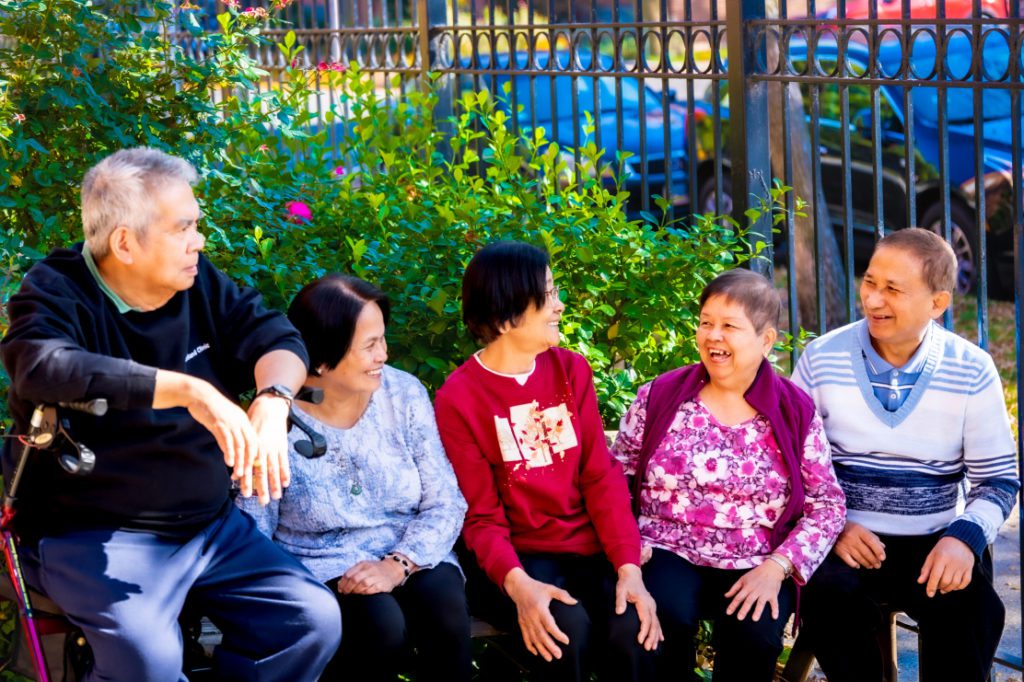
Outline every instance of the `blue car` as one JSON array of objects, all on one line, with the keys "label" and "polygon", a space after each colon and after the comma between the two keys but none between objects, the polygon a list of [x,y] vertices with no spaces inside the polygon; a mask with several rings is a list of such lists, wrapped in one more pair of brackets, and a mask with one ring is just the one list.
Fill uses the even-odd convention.
[{"label": "blue car", "polygon": [[[915,201],[918,225],[942,233],[943,208],[939,158],[938,88],[918,87],[911,88],[915,169],[914,196],[910,196],[905,169],[906,124],[903,89],[898,82],[879,87],[880,117],[876,141],[873,130],[870,87],[854,84],[849,86],[850,185],[856,260],[862,263],[870,252],[874,233],[875,177],[873,169],[873,144],[881,145],[882,169],[882,220],[887,231],[907,227],[907,202]],[[975,139],[979,137],[983,150],[982,188],[986,196],[984,228],[987,236],[990,286],[993,293],[1005,293],[1013,287],[1013,268],[1011,206],[1014,182],[1011,169],[1013,121],[1010,116],[1010,90],[992,88],[983,91],[983,120],[975,121],[973,89],[948,87],[946,102],[949,165],[946,180],[949,189],[952,243],[959,260],[958,291],[971,291],[978,282],[979,225],[976,219]],[[844,218],[840,86],[831,82],[821,88],[819,103],[820,164],[823,189],[834,223],[840,227]],[[949,37],[945,64],[948,73],[958,77],[969,72],[972,56],[968,35],[956,32]],[[1005,73],[1011,56],[1008,42],[995,33],[985,41],[983,59],[989,76]],[[935,43],[923,33],[915,39],[908,61],[920,78],[927,78],[935,64]],[[897,73],[904,58],[898,41],[880,44],[877,63],[883,73]],[[702,183],[697,206],[705,213],[715,209],[713,165],[704,164],[698,171]],[[866,46],[850,40],[845,51],[847,67],[854,74],[868,71],[869,52]],[[814,53],[824,72],[832,71],[839,54],[835,42],[820,41]],[[797,70],[802,69],[807,56],[807,45],[792,41],[789,55]],[[805,114],[811,111],[808,90],[803,87]],[[729,113],[722,107],[723,120]]]},{"label": "blue car", "polygon": [[[671,205],[689,204],[688,160],[686,141],[687,108],[670,90],[667,110],[663,105],[662,93],[648,86],[641,87],[633,77],[585,76],[576,77],[577,111],[573,110],[573,76],[543,74],[535,75],[497,75],[494,80],[499,101],[507,112],[511,108],[513,92],[517,110],[517,126],[528,135],[534,127],[545,129],[547,138],[564,150],[566,160],[572,164],[571,149],[590,140],[599,142],[604,151],[602,162],[618,168],[617,154],[621,152],[630,154],[624,165],[622,177],[624,188],[630,192],[629,209],[639,209],[642,204],[642,176],[646,174],[647,196],[662,195]],[[588,112],[596,131],[588,138],[584,132]],[[548,57],[547,53],[538,53],[535,58],[539,69],[545,68]],[[555,53],[559,64],[569,64],[569,52],[561,51]],[[576,57],[583,66],[590,64],[590,53],[579,52]],[[706,106],[699,102],[694,118],[705,114]],[[602,70],[608,70],[607,57],[601,57]],[[621,139],[617,130],[621,108]],[[481,84],[490,85],[490,78],[482,77]],[[616,92],[616,79],[620,84],[620,93]],[[642,97],[644,110],[642,118],[640,108]],[[594,87],[598,90],[596,108]],[[668,176],[668,194],[664,190]],[[521,65],[526,58],[518,55]]]}]

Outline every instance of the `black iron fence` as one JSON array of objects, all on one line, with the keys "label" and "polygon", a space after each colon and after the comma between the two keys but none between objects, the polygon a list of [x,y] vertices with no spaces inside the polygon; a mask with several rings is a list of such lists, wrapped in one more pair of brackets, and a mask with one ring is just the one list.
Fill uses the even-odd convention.
[{"label": "black iron fence", "polygon": [[[526,130],[543,126],[572,162],[589,135],[613,166],[621,165],[633,209],[683,217],[692,212],[730,214],[742,224],[747,208],[769,200],[775,182],[793,188],[782,196],[789,211],[780,234],[773,234],[767,217],[753,226],[775,257],[759,261],[761,268],[786,267],[790,327],[822,332],[856,317],[856,278],[875,240],[891,230],[916,224],[937,231],[952,244],[960,262],[958,288],[977,302],[976,340],[988,348],[990,296],[1015,301],[1017,428],[1020,435],[1021,319],[1024,294],[1020,255],[1024,237],[1021,91],[1024,86],[1022,0],[938,0],[936,5],[907,0],[500,0],[298,0],[286,8],[308,64],[357,62],[386,88],[395,74],[408,84],[432,72],[443,76],[449,108],[461,88],[487,88],[506,97],[513,127]],[[268,67],[284,66],[273,46],[261,57]],[[1019,651],[1001,662],[1020,668]]]}]

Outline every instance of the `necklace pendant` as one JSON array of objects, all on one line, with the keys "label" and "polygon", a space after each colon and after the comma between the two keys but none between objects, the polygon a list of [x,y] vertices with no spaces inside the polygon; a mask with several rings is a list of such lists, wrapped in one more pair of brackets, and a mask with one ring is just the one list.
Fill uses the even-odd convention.
[{"label": "necklace pendant", "polygon": [[361,485],[358,481],[354,481],[350,489],[350,493],[355,496],[362,494],[362,489]]}]

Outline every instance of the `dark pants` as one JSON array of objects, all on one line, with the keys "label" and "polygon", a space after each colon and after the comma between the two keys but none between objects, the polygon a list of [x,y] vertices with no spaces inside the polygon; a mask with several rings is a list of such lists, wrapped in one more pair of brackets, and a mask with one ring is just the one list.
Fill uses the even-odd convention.
[{"label": "dark pants", "polygon": [[991,558],[986,551],[984,559],[975,563],[972,580],[966,589],[929,598],[917,580],[926,557],[942,535],[926,536],[880,536],[885,546],[886,558],[880,569],[851,569],[832,552],[815,573],[805,590],[801,609],[804,623],[803,637],[808,637],[819,663],[830,682],[872,682],[882,680],[882,657],[876,639],[881,628],[888,626],[882,606],[907,613],[920,627],[920,672],[922,682],[982,682],[986,680],[1002,633],[1005,610],[992,585]]},{"label": "dark pants", "polygon": [[785,581],[779,594],[779,618],[772,618],[770,606],[763,611],[758,621],[754,621],[750,613],[742,620],[724,613],[730,601],[723,596],[747,570],[728,570],[697,566],[669,551],[655,548],[652,558],[643,566],[645,583],[657,602],[658,613],[665,637],[658,658],[658,680],[692,680],[695,666],[695,637],[701,620],[713,620],[714,682],[769,682],[773,679],[776,661],[783,647],[783,630],[792,612],[795,590],[792,581]]},{"label": "dark pants", "polygon": [[191,538],[180,540],[139,532],[101,530],[76,532],[42,539],[37,547],[22,552],[27,581],[52,599],[84,633],[96,661],[85,679],[159,682],[186,681],[182,671],[183,638],[177,619],[186,600],[215,624],[223,634],[222,644],[214,651],[218,680],[315,680],[329,660],[341,637],[341,620],[336,602],[328,591],[298,562],[258,531],[252,519],[230,504],[226,513]]},{"label": "dark pants", "polygon": [[[521,554],[520,559],[527,574],[537,580],[555,585],[569,592],[579,602],[572,606],[553,599],[549,608],[558,626],[569,638],[569,645],[558,644],[562,651],[562,657],[547,664],[540,656],[524,655],[536,661],[534,679],[568,682],[586,682],[594,671],[603,680],[614,682],[637,682],[643,680],[653,680],[654,652],[647,652],[638,641],[640,623],[636,608],[630,604],[623,615],[613,613],[617,575],[604,555],[584,556],[569,554]],[[515,604],[473,564],[467,575],[471,610],[477,616],[502,629],[520,634]]]},{"label": "dark pants", "polygon": [[[426,682],[461,682],[470,680],[472,672],[469,616],[462,575],[454,565],[443,562],[436,567],[414,572],[404,584],[391,592],[369,595],[337,594],[338,577],[326,584],[337,596],[346,629],[346,635],[339,650],[321,679],[326,681],[357,680],[363,681],[394,680],[399,672],[415,666],[417,679]],[[415,661],[411,656],[413,647],[416,651]]]}]

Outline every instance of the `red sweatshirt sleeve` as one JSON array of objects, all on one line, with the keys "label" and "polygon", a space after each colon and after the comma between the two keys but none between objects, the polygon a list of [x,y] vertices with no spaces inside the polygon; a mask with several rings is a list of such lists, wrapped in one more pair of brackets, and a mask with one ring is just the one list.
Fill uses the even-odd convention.
[{"label": "red sweatshirt sleeve", "polygon": [[459,408],[458,387],[445,386],[436,394],[435,411],[442,442],[455,472],[461,490],[469,506],[462,532],[467,547],[475,556],[481,568],[496,585],[502,587],[506,574],[514,568],[522,566],[510,538],[510,527],[498,492],[494,473],[477,440]]},{"label": "red sweatshirt sleeve", "polygon": [[583,356],[565,352],[562,357],[568,360],[567,370],[575,397],[581,442],[580,485],[588,512],[605,553],[616,569],[627,563],[639,565],[641,541],[636,521],[632,513],[628,484],[621,464],[610,455],[604,433],[603,423],[599,413],[591,368]]}]

